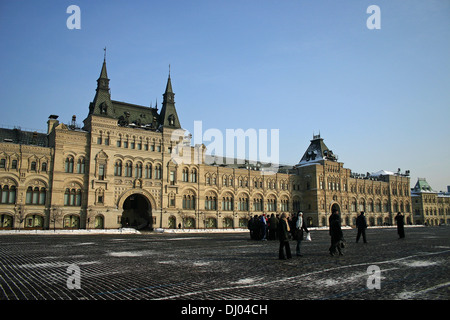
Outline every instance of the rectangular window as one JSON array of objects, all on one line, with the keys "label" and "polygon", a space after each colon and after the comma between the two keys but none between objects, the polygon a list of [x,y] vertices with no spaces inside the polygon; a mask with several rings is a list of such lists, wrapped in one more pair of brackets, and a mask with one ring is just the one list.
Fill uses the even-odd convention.
[{"label": "rectangular window", "polygon": [[174,185],[175,183],[175,173],[174,171],[170,171],[170,185]]},{"label": "rectangular window", "polygon": [[105,171],[104,173],[105,169],[104,171],[104,165],[99,165],[99,170],[98,179],[100,180],[104,180],[105,176],[104,175]]}]

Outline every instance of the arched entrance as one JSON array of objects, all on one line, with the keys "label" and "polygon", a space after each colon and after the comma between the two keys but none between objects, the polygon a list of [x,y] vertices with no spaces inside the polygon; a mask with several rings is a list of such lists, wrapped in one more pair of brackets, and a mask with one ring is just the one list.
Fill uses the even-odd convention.
[{"label": "arched entrance", "polygon": [[339,211],[339,213],[341,213],[340,208],[340,206],[336,203],[334,203],[331,208],[331,212],[333,213],[335,211]]},{"label": "arched entrance", "polygon": [[150,201],[143,195],[139,194],[133,194],[128,196],[123,203],[122,223],[122,227],[132,227],[137,229],[152,228],[152,216],[151,214],[152,210]]}]

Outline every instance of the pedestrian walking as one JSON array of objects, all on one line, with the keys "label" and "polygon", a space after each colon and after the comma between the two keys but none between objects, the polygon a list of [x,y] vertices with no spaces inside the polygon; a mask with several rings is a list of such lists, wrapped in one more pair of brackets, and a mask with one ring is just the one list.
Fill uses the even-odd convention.
[{"label": "pedestrian walking", "polygon": [[[282,213],[281,218],[278,224],[278,234],[280,243],[279,250],[279,259],[283,260],[292,258],[290,249],[289,240],[289,234],[290,230],[288,220],[287,222],[287,217],[285,213]],[[285,257],[284,250],[286,251],[286,255]]]},{"label": "pedestrian walking", "polygon": [[405,238],[404,227],[404,217],[401,212],[398,212],[398,213],[395,218],[397,225],[397,230],[399,237],[399,239],[401,239]]},{"label": "pedestrian walking", "polygon": [[267,239],[267,221],[265,215],[266,214],[262,214],[260,219],[261,227],[261,239],[262,241],[266,241]]},{"label": "pedestrian walking", "polygon": [[278,226],[278,220],[272,212],[270,219],[269,217],[269,240],[276,240],[277,236],[276,237],[276,233]]},{"label": "pedestrian walking", "polygon": [[335,256],[333,255],[336,253],[336,249],[339,253],[339,255],[343,255],[341,249],[341,244],[343,240],[343,234],[341,228],[341,224],[339,214],[337,210],[332,213],[332,214],[329,219],[329,223],[330,227],[329,231],[331,238],[331,245],[329,249],[330,255]]},{"label": "pedestrian walking", "polygon": [[365,243],[367,243],[365,230],[367,229],[367,223],[366,218],[363,211],[361,211],[360,215],[357,217],[356,221],[356,225],[358,230],[356,240],[356,242],[357,244],[362,234],[364,244]]},{"label": "pedestrian walking", "polygon": [[295,228],[296,232],[296,238],[297,242],[296,249],[296,255],[299,256],[303,256],[300,249],[301,247],[301,243],[303,239],[303,231],[308,232],[309,232],[303,219],[303,214],[302,212],[298,212],[296,222]]}]

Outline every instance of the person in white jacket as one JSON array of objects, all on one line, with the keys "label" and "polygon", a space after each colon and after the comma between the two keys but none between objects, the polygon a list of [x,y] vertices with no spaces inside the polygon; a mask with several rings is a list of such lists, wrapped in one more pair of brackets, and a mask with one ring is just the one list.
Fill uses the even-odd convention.
[{"label": "person in white jacket", "polygon": [[297,242],[296,249],[296,255],[298,256],[302,256],[301,251],[300,253],[301,242],[303,239],[303,230],[308,233],[309,232],[303,220],[303,214],[302,212],[298,212],[296,222],[296,227],[295,234]]}]

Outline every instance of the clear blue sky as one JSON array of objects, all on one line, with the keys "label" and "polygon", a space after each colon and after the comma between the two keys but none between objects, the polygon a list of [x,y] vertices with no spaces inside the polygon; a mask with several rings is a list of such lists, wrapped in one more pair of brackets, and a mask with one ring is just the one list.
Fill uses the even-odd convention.
[{"label": "clear blue sky", "polygon": [[[69,122],[74,113],[80,123],[87,116],[89,103],[93,99],[103,57],[103,48],[107,46],[107,63],[112,99],[142,105],[161,104],[170,65],[177,110],[183,127],[193,133],[194,120],[203,120],[203,129],[280,129],[280,163],[297,164],[305,151],[313,134],[320,132],[326,144],[347,167],[358,173],[375,172],[381,170],[410,170],[412,187],[419,177],[425,177],[435,190],[444,190],[450,183],[449,159],[450,81],[450,1],[359,0],[349,1],[272,0],[94,1],[71,0],[25,1],[0,0],[0,86],[1,124],[45,131],[49,114],[58,114],[62,122]],[[70,30],[66,27],[67,7],[74,4],[81,8],[81,30]],[[381,8],[381,30],[370,30],[366,27],[367,7],[374,4]]]}]

